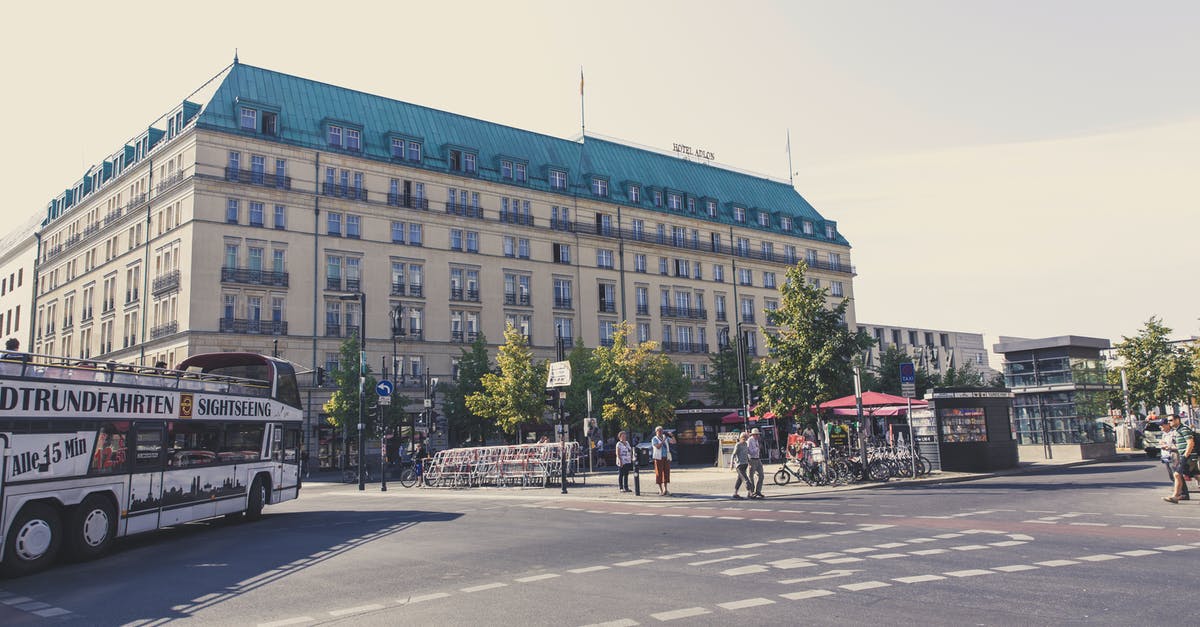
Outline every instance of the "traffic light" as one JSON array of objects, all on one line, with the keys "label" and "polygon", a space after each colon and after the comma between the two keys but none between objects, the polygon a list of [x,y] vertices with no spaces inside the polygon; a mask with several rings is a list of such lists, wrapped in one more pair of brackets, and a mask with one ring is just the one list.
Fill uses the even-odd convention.
[{"label": "traffic light", "polygon": [[544,400],[546,405],[552,407],[556,407],[558,400],[558,388],[546,388],[544,391]]},{"label": "traffic light", "polygon": [[318,367],[316,370],[316,387],[324,387],[326,379],[326,370],[322,367]]},{"label": "traffic light", "polygon": [[761,390],[761,386],[757,385],[749,385],[749,404],[755,405],[761,402],[762,398]]}]

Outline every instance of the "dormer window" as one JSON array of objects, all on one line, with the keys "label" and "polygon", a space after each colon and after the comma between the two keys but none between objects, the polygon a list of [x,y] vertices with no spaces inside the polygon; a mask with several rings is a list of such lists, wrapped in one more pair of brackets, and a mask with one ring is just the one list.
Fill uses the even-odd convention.
[{"label": "dormer window", "polygon": [[514,170],[512,161],[502,160],[500,169],[501,171],[501,177],[505,179],[513,179],[513,170]]},{"label": "dormer window", "polygon": [[735,221],[742,223],[746,222],[746,210],[742,207],[734,206],[734,217]]},{"label": "dormer window", "polygon": [[793,226],[792,219],[786,216],[782,216],[780,221],[782,231],[788,232],[792,231]]},{"label": "dormer window", "polygon": [[257,130],[257,110],[249,107],[241,107],[240,114],[240,128],[244,130],[254,131]]},{"label": "dormer window", "polygon": [[655,190],[653,193],[653,206],[661,208],[663,205],[663,196],[661,191]]},{"label": "dormer window", "polygon": [[709,217],[716,217],[717,211],[717,205],[716,201],[710,200],[706,202],[706,211]]},{"label": "dormer window", "polygon": [[515,180],[522,183],[527,182],[527,169],[525,163],[515,163],[514,166],[514,170]]},{"label": "dormer window", "polygon": [[327,129],[327,142],[330,147],[342,148],[343,128],[337,125],[329,125]]},{"label": "dormer window", "polygon": [[803,234],[808,235],[812,235],[814,231],[813,230],[813,225],[811,221],[806,220],[802,222],[802,230]]},{"label": "dormer window", "polygon": [[687,209],[689,213],[695,214],[696,212],[695,199],[690,197],[687,200]]},{"label": "dormer window", "polygon": [[629,199],[631,203],[640,203],[640,187],[637,185],[630,185],[628,191],[629,195]]},{"label": "dormer window", "polygon": [[670,193],[668,196],[668,208],[672,210],[679,211],[682,207],[682,198],[680,194],[674,193]]},{"label": "dormer window", "polygon": [[559,170],[550,170],[549,175],[549,181],[551,189],[561,190],[566,188],[566,172]]},{"label": "dormer window", "polygon": [[347,150],[358,151],[362,151],[361,136],[360,130],[352,129],[345,129],[345,147]]},{"label": "dormer window", "polygon": [[770,226],[770,217],[768,213],[764,211],[758,211],[758,222],[759,226],[768,227]]},{"label": "dormer window", "polygon": [[606,197],[608,196],[608,181],[601,178],[592,178],[592,192],[595,196]]},{"label": "dormer window", "polygon": [[834,225],[830,224],[826,224],[825,228],[826,238],[831,239],[835,239],[835,229]]},{"label": "dormer window", "polygon": [[407,159],[410,161],[420,162],[422,158],[421,151],[421,144],[418,142],[409,140],[411,141],[407,141]]},{"label": "dormer window", "polygon": [[464,171],[468,173],[473,173],[477,171],[476,164],[476,155],[469,153],[464,153],[463,157]]}]

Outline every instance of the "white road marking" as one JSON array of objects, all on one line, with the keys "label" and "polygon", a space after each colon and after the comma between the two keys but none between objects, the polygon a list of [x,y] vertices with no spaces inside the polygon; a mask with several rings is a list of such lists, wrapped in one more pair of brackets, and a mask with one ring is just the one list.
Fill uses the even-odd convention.
[{"label": "white road marking", "polygon": [[1004,572],[1018,572],[1038,569],[1038,566],[1026,565],[1010,565],[1006,566],[993,567],[992,570]]},{"label": "white road marking", "polygon": [[803,524],[807,524],[813,522],[809,520],[786,520],[782,522],[784,522],[788,523]]},{"label": "white road marking", "polygon": [[[784,538],[780,539],[769,540],[769,543],[774,544],[778,544],[789,543],[798,541],[798,538]],[[792,521],[787,521],[790,522]]]},{"label": "white road marking", "polygon": [[384,606],[379,604],[371,604],[367,605],[331,611],[328,611],[329,615],[337,617],[346,615],[366,612],[379,610],[384,608]]},{"label": "white road marking", "polygon": [[683,517],[686,515],[680,514],[664,514],[661,516],[666,517]]},{"label": "white road marking", "polygon": [[835,594],[833,591],[821,589],[816,589],[812,590],[807,590],[790,593],[786,593],[779,595],[782,597],[791,600],[800,600],[827,596]]},{"label": "white road marking", "polygon": [[722,547],[718,548],[698,550],[696,552],[700,554],[708,554],[731,551],[732,549],[728,547]]},{"label": "white road marking", "polygon": [[861,524],[860,522],[859,526],[861,531],[873,531],[885,529],[894,527],[894,525],[886,524]]},{"label": "white road marking", "polygon": [[1004,541],[989,543],[990,546],[997,547],[1005,547],[1016,546],[1021,545],[1026,543],[1025,541],[1007,540],[1009,541]]},{"label": "white road marking", "polygon": [[768,562],[769,565],[775,568],[782,569],[789,569],[815,566],[814,562],[799,558],[788,558],[790,559],[785,559]]},{"label": "white road marking", "polygon": [[650,563],[654,560],[648,559],[637,559],[623,562],[615,563],[614,566],[626,567],[635,566]]},{"label": "white road marking", "polygon": [[445,598],[452,596],[448,593],[444,592],[432,593],[410,597],[405,600],[399,600],[399,603],[403,605],[408,605]]},{"label": "white road marking", "polygon": [[889,583],[878,581],[868,581],[864,582],[856,583],[839,586],[840,588],[852,591],[858,591],[891,586]]},{"label": "white road marking", "polygon": [[847,535],[854,534],[859,532],[859,530],[845,530],[839,531],[831,532],[831,535]]},{"label": "white road marking", "polygon": [[722,575],[731,576],[738,576],[748,574],[755,574],[768,571],[766,567],[759,565],[749,565],[751,566],[746,566],[729,569],[720,572]]},{"label": "white road marking", "polygon": [[750,520],[753,522],[773,522],[771,523],[777,522],[775,519],[765,518],[754,518]]},{"label": "white road marking", "polygon": [[826,559],[830,558],[843,556],[843,554],[838,552],[825,552],[827,553],[822,553],[805,556],[808,558],[811,559]]},{"label": "white road marking", "polygon": [[986,549],[989,548],[985,545],[981,545],[976,544],[972,545],[960,545],[949,547],[953,550],[962,551],[970,551]]},{"label": "white road marking", "polygon": [[838,564],[858,562],[864,561],[863,558],[853,557],[843,557],[839,558],[835,558],[826,560],[821,560],[827,564]]},{"label": "white road marking", "polygon": [[1080,522],[1071,522],[1070,525],[1077,526],[1085,526],[1104,527],[1108,526],[1108,523]]},{"label": "white road marking", "polygon": [[916,555],[923,556],[940,554],[949,552],[947,549],[927,549],[925,550],[911,551],[911,555]]},{"label": "white road marking", "polygon": [[914,538],[907,540],[907,543],[914,544],[918,544],[932,542],[936,540],[932,538],[926,538],[922,537],[920,538]]},{"label": "white road marking", "polygon": [[526,583],[560,577],[560,575],[555,573],[544,573],[546,574],[536,575],[530,576],[516,579],[515,581],[522,583]]},{"label": "white road marking", "polygon": [[931,575],[923,575],[904,577],[892,579],[895,581],[903,583],[917,583],[941,580],[946,578],[942,576],[929,574]]},{"label": "white road marking", "polygon": [[942,534],[933,536],[934,538],[941,539],[951,539],[960,537],[964,534],[958,533],[946,533]]},{"label": "white road marking", "polygon": [[668,621],[697,616],[711,613],[711,611],[702,607],[693,607],[665,612],[651,614],[652,617],[660,621]]},{"label": "white road marking", "polygon": [[1121,527],[1126,528],[1149,529],[1162,529],[1166,528],[1162,526],[1148,525],[1130,525],[1121,525]]},{"label": "white road marking", "polygon": [[817,534],[811,534],[799,537],[801,539],[817,539],[830,537],[830,534],[819,533]]},{"label": "white road marking", "polygon": [[992,570],[978,569],[969,569],[965,570],[944,572],[944,574],[950,576],[962,578],[963,577],[968,577],[986,575],[994,574]]},{"label": "white road marking", "polygon": [[1063,559],[1057,560],[1049,560],[1040,562],[1036,562],[1037,565],[1051,567],[1057,567],[1061,566],[1074,565],[1079,563],[1078,561]]},{"label": "white road marking", "polygon": [[689,563],[688,566],[698,566],[716,563],[731,561],[735,560],[746,559],[757,556],[759,554],[749,554],[745,555],[731,556],[727,557]]},{"label": "white road marking", "polygon": [[283,627],[302,623],[311,622],[315,620],[310,617],[306,616],[296,617],[264,623],[259,623],[257,627]]},{"label": "white road marking", "polygon": [[672,554],[663,556],[659,556],[658,559],[663,560],[669,560],[684,557],[694,556],[696,553],[688,552],[681,552],[683,553]]},{"label": "white road marking", "polygon": [[876,548],[885,549],[890,549],[899,547],[906,546],[906,543],[900,542],[890,542],[883,544],[876,545],[875,544]]},{"label": "white road marking", "polygon": [[[492,582],[494,583],[485,584],[461,589],[461,592],[470,593],[503,587],[507,586],[507,584],[502,582]],[[601,568],[607,568],[606,566]]]},{"label": "white road marking", "polygon": [[744,520],[744,517],[736,516],[721,516],[717,519],[724,520]]},{"label": "white road marking", "polygon": [[607,622],[594,624],[585,626],[586,627],[634,627],[640,624],[636,620],[626,618]]},{"label": "white road marking", "polygon": [[736,601],[716,604],[721,608],[729,610],[735,610],[771,604],[776,603],[773,600],[759,597]]},{"label": "white road marking", "polygon": [[890,559],[901,558],[906,557],[906,554],[900,553],[884,553],[880,554],[875,554],[867,556],[872,559]]},{"label": "white road marking", "polygon": [[1195,547],[1188,545],[1182,545],[1179,544],[1175,545],[1171,545],[1159,547],[1155,547],[1155,550],[1173,552],[1178,551],[1189,550],[1195,548]]},{"label": "white road marking", "polygon": [[609,569],[610,567],[606,565],[599,565],[595,566],[573,569],[567,571],[574,574],[581,574],[599,571]]},{"label": "white road marking", "polygon": [[1022,534],[1010,534],[1009,537],[1014,540],[1033,541],[1034,537],[1028,535]]},{"label": "white road marking", "polygon": [[1042,520],[1033,519],[1029,520],[1021,521],[1025,523],[1044,524],[1053,525],[1058,523],[1055,521],[1050,521]]},{"label": "white road marking", "polygon": [[762,542],[757,542],[753,543],[746,544],[734,546],[734,548],[741,549],[758,548],[757,547],[767,546],[767,544]]},{"label": "white road marking", "polygon": [[[70,614],[70,611],[56,607],[52,607],[35,611],[34,614],[39,616],[48,618]],[[304,620],[312,620],[307,617],[303,617]]]},{"label": "white road marking", "polygon": [[34,600],[30,598],[23,596],[17,596],[4,599],[1,602],[7,605],[16,605],[22,603],[28,602]]},{"label": "white road marking", "polygon": [[1158,551],[1144,550],[1132,550],[1116,553],[1120,555],[1131,557],[1138,557],[1158,554]]},{"label": "white road marking", "polygon": [[857,548],[844,549],[844,553],[857,554],[864,553],[873,551],[877,550],[873,547],[855,547]]},{"label": "white road marking", "polygon": [[1078,560],[1093,562],[1108,561],[1117,559],[1121,559],[1121,556],[1106,554],[1099,554],[1095,555],[1085,556],[1074,558]]},{"label": "white road marking", "polygon": [[689,515],[688,517],[692,518],[696,518],[707,519],[713,518],[713,516],[709,515]]}]

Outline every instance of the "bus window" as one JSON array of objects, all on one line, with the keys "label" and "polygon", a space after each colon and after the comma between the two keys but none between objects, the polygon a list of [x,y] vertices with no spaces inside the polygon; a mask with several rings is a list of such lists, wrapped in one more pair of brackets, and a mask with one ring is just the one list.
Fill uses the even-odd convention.
[{"label": "bus window", "polygon": [[142,472],[161,469],[161,458],[163,447],[163,426],[159,424],[141,424],[135,426],[134,437],[135,454],[134,461],[134,472]]},{"label": "bus window", "polygon": [[260,461],[265,426],[260,423],[231,423],[226,426],[225,442],[220,454],[222,460],[231,461]]},{"label": "bus window", "polygon": [[129,426],[129,422],[106,422],[101,425],[98,433],[93,455],[90,472],[94,474],[104,474],[123,473],[126,469],[126,442]]},{"label": "bus window", "polygon": [[177,422],[169,424],[168,450],[167,463],[169,467],[185,467],[205,465],[217,463],[221,432],[220,425],[192,422]]}]

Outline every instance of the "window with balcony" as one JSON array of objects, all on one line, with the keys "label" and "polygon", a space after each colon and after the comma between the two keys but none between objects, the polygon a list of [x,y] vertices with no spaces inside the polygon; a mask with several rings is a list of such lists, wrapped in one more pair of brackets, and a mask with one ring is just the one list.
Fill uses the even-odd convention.
[{"label": "window with balcony", "polygon": [[554,307],[561,309],[573,309],[572,298],[572,282],[568,279],[559,279],[555,278],[553,283]]}]

